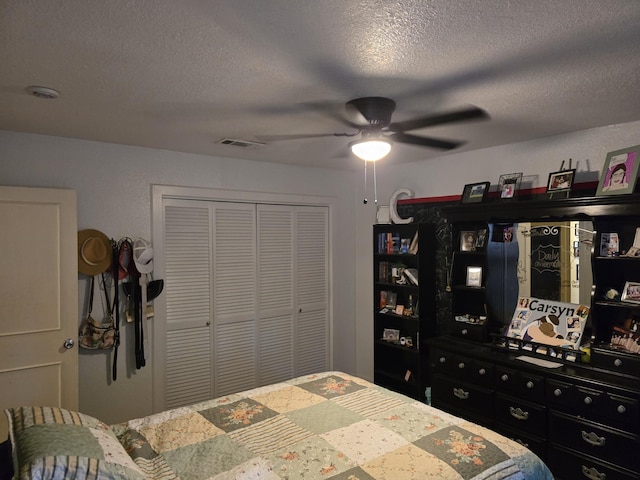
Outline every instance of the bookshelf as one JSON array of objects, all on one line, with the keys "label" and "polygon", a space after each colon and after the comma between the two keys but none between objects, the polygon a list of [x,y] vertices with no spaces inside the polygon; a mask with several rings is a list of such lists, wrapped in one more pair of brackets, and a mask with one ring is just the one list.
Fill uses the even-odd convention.
[{"label": "bookshelf", "polygon": [[374,383],[420,400],[426,400],[425,390],[430,384],[428,372],[428,356],[426,340],[436,335],[435,262],[435,230],[433,224],[396,224],[373,225],[374,277]]}]

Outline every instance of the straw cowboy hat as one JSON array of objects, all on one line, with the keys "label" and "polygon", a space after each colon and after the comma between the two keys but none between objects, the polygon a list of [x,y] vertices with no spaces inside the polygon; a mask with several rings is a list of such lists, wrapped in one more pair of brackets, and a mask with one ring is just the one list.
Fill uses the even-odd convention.
[{"label": "straw cowboy hat", "polygon": [[112,247],[110,239],[103,233],[97,230],[91,229],[87,229],[78,232],[78,271],[83,274],[93,276],[104,272],[110,267],[112,260]]}]

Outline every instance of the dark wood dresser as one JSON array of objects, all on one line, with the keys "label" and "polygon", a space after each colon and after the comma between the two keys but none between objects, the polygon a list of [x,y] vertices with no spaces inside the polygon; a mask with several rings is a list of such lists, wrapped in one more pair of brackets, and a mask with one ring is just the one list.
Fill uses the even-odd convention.
[{"label": "dark wood dresser", "polygon": [[[589,479],[593,480],[640,479],[640,379],[592,366],[550,359],[544,360],[563,364],[554,368],[540,366],[517,358],[521,356],[520,352],[505,351],[492,346],[445,336],[430,340],[430,366],[432,370],[432,405],[438,408],[489,427],[527,446],[544,460],[559,480]],[[612,358],[612,362],[626,362],[628,358]]]}]

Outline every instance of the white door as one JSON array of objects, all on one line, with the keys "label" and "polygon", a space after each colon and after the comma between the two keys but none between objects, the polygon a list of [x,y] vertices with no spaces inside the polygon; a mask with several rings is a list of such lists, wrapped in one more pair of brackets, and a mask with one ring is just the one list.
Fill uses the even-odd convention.
[{"label": "white door", "polygon": [[[78,351],[77,220],[75,191],[69,190],[20,187],[0,187],[0,411],[12,406],[31,405],[57,406],[76,410],[78,406]],[[0,442],[7,438],[6,418],[3,413],[0,417]]]}]

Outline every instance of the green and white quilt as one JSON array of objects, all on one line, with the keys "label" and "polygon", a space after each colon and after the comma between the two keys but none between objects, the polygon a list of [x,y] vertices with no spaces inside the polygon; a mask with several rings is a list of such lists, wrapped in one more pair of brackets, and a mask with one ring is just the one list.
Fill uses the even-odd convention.
[{"label": "green and white quilt", "polygon": [[520,479],[553,480],[552,475],[540,459],[520,444],[489,430],[363,380],[340,372],[325,372],[251,390],[111,426],[118,439],[147,478],[160,479],[274,479],[428,479],[475,480]]}]

